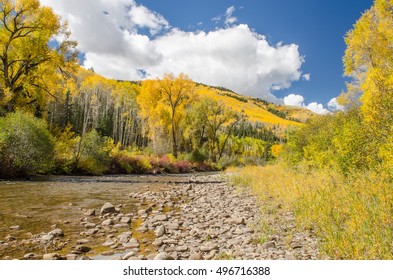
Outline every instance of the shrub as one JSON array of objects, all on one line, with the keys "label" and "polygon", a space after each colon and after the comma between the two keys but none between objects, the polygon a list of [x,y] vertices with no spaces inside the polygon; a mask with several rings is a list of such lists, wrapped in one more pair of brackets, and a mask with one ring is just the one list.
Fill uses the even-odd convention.
[{"label": "shrub", "polygon": [[45,121],[36,118],[29,114],[17,112],[8,115],[0,119],[0,177],[11,177],[27,175],[48,171],[53,166],[54,146],[54,140],[47,128]]},{"label": "shrub", "polygon": [[106,171],[110,162],[110,149],[107,147],[110,146],[108,142],[112,142],[110,138],[100,136],[96,130],[92,130],[81,137],[77,147],[74,166],[75,166],[75,171],[82,174],[95,175],[99,175]]}]

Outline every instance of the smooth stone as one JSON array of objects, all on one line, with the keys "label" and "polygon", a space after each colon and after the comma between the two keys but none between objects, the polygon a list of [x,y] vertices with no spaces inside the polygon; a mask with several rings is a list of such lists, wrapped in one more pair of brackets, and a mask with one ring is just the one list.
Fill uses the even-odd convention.
[{"label": "smooth stone", "polygon": [[27,253],[29,254],[25,254],[23,258],[27,260],[37,259],[38,257],[39,256],[34,253]]},{"label": "smooth stone", "polygon": [[179,223],[167,223],[166,225],[165,223],[165,228],[167,229],[174,230],[178,230],[180,226]]},{"label": "smooth stone", "polygon": [[111,251],[106,251],[101,253],[101,255],[105,256],[109,256],[114,255],[114,251],[109,250]]},{"label": "smooth stone", "polygon": [[228,222],[230,224],[240,225],[244,225],[245,223],[245,222],[244,218],[236,217],[235,217],[228,219],[227,223]]},{"label": "smooth stone", "polygon": [[127,260],[132,257],[135,257],[137,254],[133,251],[128,252],[126,255],[125,254],[122,258],[122,260]]},{"label": "smooth stone", "polygon": [[87,216],[95,216],[96,212],[95,209],[90,209],[86,211],[85,211],[84,215]]},{"label": "smooth stone", "polygon": [[203,260],[202,255],[199,253],[194,253],[190,255],[189,260]]},{"label": "smooth stone", "polygon": [[165,226],[162,225],[158,227],[155,231],[156,238],[157,237],[162,237],[165,233]]},{"label": "smooth stone", "polygon": [[107,219],[105,220],[100,224],[103,226],[109,226],[114,224],[114,221],[111,219]]},{"label": "smooth stone", "polygon": [[64,235],[64,234],[63,230],[57,228],[48,233],[49,234],[53,235],[55,237],[63,237]]},{"label": "smooth stone", "polygon": [[116,243],[111,240],[106,240],[102,245],[102,246],[109,247],[114,245]]},{"label": "smooth stone", "polygon": [[107,202],[102,206],[102,207],[100,211],[100,213],[101,215],[110,214],[116,213],[116,209],[115,208],[111,203]]},{"label": "smooth stone", "polygon": [[41,241],[45,243],[50,241],[54,239],[54,235],[52,234],[46,234],[42,236],[41,237]]},{"label": "smooth stone", "polygon": [[174,260],[174,258],[168,254],[163,252],[164,253],[161,253],[157,254],[154,258],[154,260]]},{"label": "smooth stone", "polygon": [[126,224],[130,224],[132,220],[131,219],[130,217],[122,217],[120,221],[120,223]]},{"label": "smooth stone", "polygon": [[269,241],[265,243],[265,245],[264,243],[262,247],[265,249],[275,248],[275,242],[273,241]]},{"label": "smooth stone", "polygon": [[121,223],[122,224],[116,224],[112,227],[116,229],[123,228],[129,228],[129,224],[125,224]]},{"label": "smooth stone", "polygon": [[11,225],[10,230],[20,230],[21,228],[22,227],[18,225],[16,226],[12,226]]},{"label": "smooth stone", "polygon": [[155,218],[156,221],[167,221],[168,219],[167,215],[162,214],[160,215],[156,215]]},{"label": "smooth stone", "polygon": [[97,227],[96,226],[96,224],[94,223],[86,223],[85,226],[85,228],[89,229]]},{"label": "smooth stone", "polygon": [[76,255],[78,254],[67,254],[66,257],[67,260],[76,260],[78,256]]},{"label": "smooth stone", "polygon": [[93,235],[97,233],[98,233],[99,230],[96,228],[92,228],[94,229],[90,229],[84,233],[87,235]]},{"label": "smooth stone", "polygon": [[286,252],[285,255],[285,260],[296,260],[296,257],[292,254],[294,253],[289,252]]},{"label": "smooth stone", "polygon": [[86,253],[90,251],[91,249],[90,247],[83,245],[77,245],[76,248],[76,250],[81,252]]},{"label": "smooth stone", "polygon": [[60,260],[61,258],[59,254],[55,253],[52,253],[48,254],[44,254],[43,256],[43,260]]},{"label": "smooth stone", "polygon": [[163,245],[163,240],[161,239],[156,239],[152,244],[157,247],[159,247]]},{"label": "smooth stone", "polygon": [[180,246],[176,248],[176,251],[180,252],[184,252],[188,250],[188,247],[186,246]]}]

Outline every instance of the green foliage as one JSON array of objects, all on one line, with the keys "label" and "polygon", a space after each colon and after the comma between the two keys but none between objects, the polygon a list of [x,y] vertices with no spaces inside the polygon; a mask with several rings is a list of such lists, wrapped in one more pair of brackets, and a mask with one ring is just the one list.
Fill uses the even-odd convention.
[{"label": "green foliage", "polygon": [[333,115],[317,116],[309,120],[306,125],[294,131],[288,132],[288,141],[285,147],[285,151],[284,156],[291,165],[295,166],[302,162],[307,162],[308,165],[319,168],[332,167],[337,168],[346,174],[354,170],[364,170],[373,166],[373,145],[368,136],[362,122],[362,117],[359,109],[352,109],[345,112],[339,112]]},{"label": "green foliage", "polygon": [[46,172],[53,166],[54,142],[52,137],[47,128],[45,121],[36,118],[29,114],[19,112],[7,114],[7,116],[0,119],[0,177],[9,177],[33,174],[40,172]]},{"label": "green foliage", "polygon": [[96,130],[91,130],[82,137],[80,137],[75,156],[74,167],[76,172],[84,174],[99,175],[106,171],[110,161],[109,153],[113,147],[113,140],[106,137],[102,137]]}]

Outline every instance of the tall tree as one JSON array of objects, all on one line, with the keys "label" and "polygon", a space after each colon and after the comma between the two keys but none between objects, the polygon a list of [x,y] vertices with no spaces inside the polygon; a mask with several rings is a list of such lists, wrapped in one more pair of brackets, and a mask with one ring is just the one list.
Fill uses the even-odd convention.
[{"label": "tall tree", "polygon": [[142,88],[137,100],[141,107],[141,114],[145,117],[151,118],[150,123],[151,129],[153,130],[158,121],[169,128],[172,144],[172,152],[175,157],[177,157],[179,148],[179,134],[180,124],[184,117],[185,109],[192,101],[195,85],[186,75],[182,74],[175,78],[172,74],[168,74],[162,80],[146,81],[142,82]]},{"label": "tall tree", "polygon": [[354,26],[353,30],[348,33],[345,40],[347,47],[344,59],[345,71],[346,74],[354,77],[354,82],[349,85],[349,92],[353,91],[357,92],[360,90],[362,94],[360,98],[362,115],[364,124],[364,128],[369,136],[370,147],[373,147],[372,155],[377,162],[382,160],[381,155],[383,146],[389,142],[389,138],[393,131],[393,11],[393,0],[375,0],[373,5],[369,10],[364,13]]},{"label": "tall tree", "polygon": [[32,110],[39,113],[48,100],[50,95],[54,95],[52,89],[56,84],[59,74],[65,74],[74,65],[77,58],[76,43],[69,39],[70,34],[67,30],[67,25],[61,22],[60,17],[55,14],[51,8],[41,6],[39,0],[0,0],[0,104],[4,112],[12,112],[18,107],[30,106]]}]

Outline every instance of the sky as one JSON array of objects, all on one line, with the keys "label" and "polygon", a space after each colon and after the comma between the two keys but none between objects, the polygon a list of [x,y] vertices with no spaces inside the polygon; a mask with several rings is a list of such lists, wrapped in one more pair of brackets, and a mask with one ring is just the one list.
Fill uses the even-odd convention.
[{"label": "sky", "polygon": [[185,73],[196,82],[225,87],[242,94],[261,98],[276,103],[305,107],[317,113],[326,113],[340,108],[335,99],[345,88],[345,83],[348,79],[344,77],[342,60],[345,50],[344,36],[353,26],[364,11],[371,7],[372,0],[187,0],[168,0],[164,1],[148,0],[41,0],[42,4],[51,7],[68,22],[73,39],[77,41],[83,57],[81,64],[108,78],[127,80],[138,80],[161,77],[166,73],[180,74]]}]

